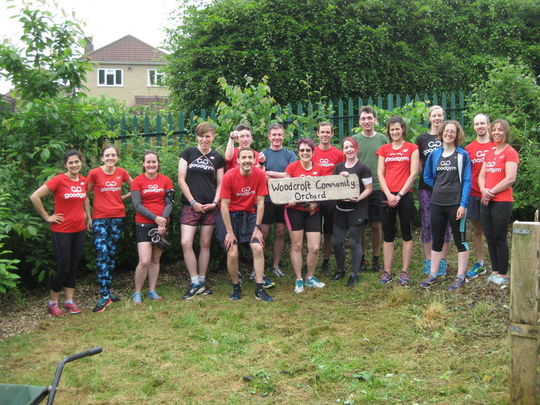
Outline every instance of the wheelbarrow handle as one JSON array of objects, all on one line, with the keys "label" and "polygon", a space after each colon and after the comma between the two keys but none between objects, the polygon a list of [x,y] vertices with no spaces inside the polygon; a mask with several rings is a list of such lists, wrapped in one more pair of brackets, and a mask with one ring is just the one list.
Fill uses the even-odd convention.
[{"label": "wheelbarrow handle", "polygon": [[47,405],[53,404],[56,392],[61,375],[64,367],[66,363],[74,361],[80,359],[84,357],[91,356],[102,352],[102,347],[94,347],[83,352],[68,356],[61,360],[58,365],[56,369],[55,375],[51,386],[48,398]]}]

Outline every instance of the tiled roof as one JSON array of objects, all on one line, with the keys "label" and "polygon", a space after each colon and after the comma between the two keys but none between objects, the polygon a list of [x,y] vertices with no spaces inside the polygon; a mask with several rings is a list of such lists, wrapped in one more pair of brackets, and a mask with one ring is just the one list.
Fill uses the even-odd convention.
[{"label": "tiled roof", "polygon": [[164,53],[157,49],[130,35],[128,35],[103,47],[88,53],[84,56],[93,61],[97,61],[120,62],[124,63],[129,62],[158,62],[164,59],[165,53]]}]

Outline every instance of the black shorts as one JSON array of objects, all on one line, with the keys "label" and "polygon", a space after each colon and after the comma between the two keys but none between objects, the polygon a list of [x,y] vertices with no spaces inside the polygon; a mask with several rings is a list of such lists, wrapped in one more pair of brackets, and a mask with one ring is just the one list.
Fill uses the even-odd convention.
[{"label": "black shorts", "polygon": [[157,229],[157,224],[153,223],[136,223],[135,226],[135,231],[136,241],[137,243],[146,242],[151,242],[151,236],[149,236],[148,232],[155,228]]},{"label": "black shorts", "polygon": [[382,221],[384,209],[384,205],[383,201],[386,200],[386,196],[385,196],[383,191],[379,190],[373,190],[372,194],[368,195],[369,217],[369,222],[378,222]]},{"label": "black shorts", "polygon": [[322,228],[325,235],[332,235],[333,231],[334,219],[336,211],[336,201],[322,201],[319,205],[323,224]]},{"label": "black shorts", "polygon": [[480,211],[481,197],[474,196],[470,196],[469,205],[468,203],[467,212],[467,219],[480,221]]},{"label": "black shorts", "polygon": [[284,215],[285,205],[277,205],[269,201],[265,201],[263,218],[261,223],[265,224],[270,225],[274,223],[278,223],[285,224],[285,219]]},{"label": "black shorts", "polygon": [[[238,244],[251,243],[258,243],[258,240],[252,240],[252,235],[254,231],[256,222],[256,214],[243,211],[239,212],[230,212],[231,225]],[[216,234],[217,238],[223,247],[227,232],[222,218],[221,211],[219,211],[216,218]]]},{"label": "black shorts", "polygon": [[365,215],[365,213],[363,214],[361,209],[356,209],[348,211],[342,211],[336,208],[336,213],[334,221],[334,225],[347,230],[351,226],[355,226],[362,225],[366,224],[368,221]]},{"label": "black shorts", "polygon": [[312,232],[321,233],[321,215],[318,211],[311,215],[306,211],[299,210],[291,208],[285,208],[285,218],[288,230],[291,231],[303,230],[306,232]]}]

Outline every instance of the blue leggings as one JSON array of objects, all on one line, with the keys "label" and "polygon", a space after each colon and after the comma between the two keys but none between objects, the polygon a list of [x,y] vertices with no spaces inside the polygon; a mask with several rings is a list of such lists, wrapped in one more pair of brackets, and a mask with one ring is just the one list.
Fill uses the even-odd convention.
[{"label": "blue leggings", "polygon": [[94,244],[96,251],[96,260],[98,275],[98,283],[100,287],[100,296],[108,296],[112,281],[112,273],[116,267],[115,257],[118,247],[118,243],[122,230],[123,218],[103,218],[92,220],[92,225],[94,236]]}]

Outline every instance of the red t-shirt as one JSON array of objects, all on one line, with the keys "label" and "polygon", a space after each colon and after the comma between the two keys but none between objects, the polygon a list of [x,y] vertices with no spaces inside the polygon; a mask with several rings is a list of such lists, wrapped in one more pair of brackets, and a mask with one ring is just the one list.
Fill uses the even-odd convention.
[{"label": "red t-shirt", "polygon": [[480,143],[476,140],[467,145],[465,149],[469,154],[471,159],[472,167],[472,171],[471,175],[472,177],[471,196],[481,197],[478,182],[478,178],[486,153],[495,147],[495,143],[492,141],[485,143]]},{"label": "red t-shirt", "polygon": [[333,175],[334,169],[338,163],[344,162],[345,158],[343,152],[337,148],[333,146],[328,150],[321,150],[318,145],[314,150],[314,154],[312,160],[315,164],[319,166],[320,168],[321,175]]},{"label": "red t-shirt", "polygon": [[250,175],[246,176],[242,175],[239,168],[227,171],[223,177],[220,193],[220,198],[230,200],[229,212],[238,212],[245,211],[251,213],[257,212],[255,208],[257,201],[257,196],[264,196],[268,194],[266,179],[264,171],[258,168],[254,167]]},{"label": "red t-shirt", "polygon": [[112,174],[108,174],[100,167],[90,170],[88,177],[88,183],[93,184],[94,197],[92,218],[96,219],[103,218],[121,218],[125,217],[125,207],[121,198],[122,192],[122,182],[128,183],[130,177],[127,171],[117,166]]},{"label": "red t-shirt", "polygon": [[[285,171],[292,177],[312,177],[321,176],[323,171],[321,167],[313,163],[311,170],[307,170],[302,167],[300,159],[296,161],[291,163],[287,167]],[[300,205],[291,206],[287,205],[287,209],[288,208],[294,209],[302,211],[309,211],[302,204]]]},{"label": "red t-shirt", "polygon": [[[514,162],[519,163],[519,157],[517,152],[509,144],[503,151],[496,155],[494,149],[488,152],[485,157],[485,188],[490,189],[496,185],[506,177],[506,162]],[[494,196],[491,201],[500,201],[513,202],[513,192],[511,187],[510,187]]]},{"label": "red t-shirt", "polygon": [[[385,174],[384,178],[391,193],[399,192],[410,175],[411,157],[414,151],[418,149],[418,146],[409,142],[404,142],[400,148],[395,151],[392,147],[392,143],[382,145],[376,152],[378,156],[382,156],[384,158],[385,168]],[[412,191],[412,189],[407,191]]]},{"label": "red t-shirt", "polygon": [[54,213],[63,215],[64,220],[59,224],[54,223],[50,226],[51,231],[62,233],[73,233],[82,231],[86,228],[84,206],[84,202],[86,198],[87,182],[86,178],[80,175],[78,181],[71,180],[66,174],[60,174],[47,181],[45,185],[52,190],[54,198]]},{"label": "red t-shirt", "polygon": [[[230,160],[226,160],[226,171],[230,170],[230,169],[239,167],[237,159],[238,159],[239,148],[235,147],[233,153],[232,159]],[[259,157],[260,153],[256,151],[254,151],[254,167],[260,168]]]},{"label": "red t-shirt", "polygon": [[[152,179],[148,178],[144,173],[134,179],[131,185],[131,191],[140,191],[141,201],[142,205],[154,214],[160,216],[161,216],[165,207],[165,201],[166,191],[174,189],[171,179],[163,174],[159,174],[156,178]],[[136,212],[135,221],[137,223],[155,223],[151,219],[147,218],[138,212]]]}]

